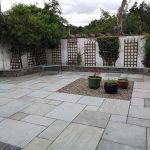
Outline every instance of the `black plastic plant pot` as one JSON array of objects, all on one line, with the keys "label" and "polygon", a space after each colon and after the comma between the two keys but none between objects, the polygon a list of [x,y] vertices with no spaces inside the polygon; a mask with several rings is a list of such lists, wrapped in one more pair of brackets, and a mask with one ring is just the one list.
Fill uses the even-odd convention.
[{"label": "black plastic plant pot", "polygon": [[102,78],[98,76],[89,76],[88,79],[88,85],[90,89],[98,89],[100,87],[100,83]]},{"label": "black plastic plant pot", "polygon": [[106,93],[112,94],[116,94],[118,91],[118,84],[110,85],[109,86],[107,82],[105,82],[104,87]]}]

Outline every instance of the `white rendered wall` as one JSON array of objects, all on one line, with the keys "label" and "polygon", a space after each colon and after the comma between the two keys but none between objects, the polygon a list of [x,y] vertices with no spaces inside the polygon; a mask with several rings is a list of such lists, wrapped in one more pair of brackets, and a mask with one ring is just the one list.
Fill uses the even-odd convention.
[{"label": "white rendered wall", "polygon": [[[124,40],[130,39],[129,40],[134,39],[138,41],[139,46],[138,53],[138,68],[142,68],[144,67],[142,63],[144,56],[144,49],[145,41],[144,36],[121,36],[123,37],[119,37],[120,46],[119,51],[119,57],[116,63],[116,67],[124,67]],[[0,70],[9,70],[10,68],[10,64],[11,54],[9,51],[9,46],[1,46],[0,44]],[[85,63],[84,60],[84,43],[88,41],[96,41],[96,39],[94,38],[78,38],[78,50],[82,55],[82,65],[83,67]],[[61,50],[62,64],[65,65],[66,65],[68,60],[67,45],[67,39],[62,39],[61,42]],[[103,62],[101,57],[99,54],[99,49],[97,41],[96,43],[96,66],[103,66]],[[52,63],[52,54],[50,49],[46,50],[46,53],[48,65],[51,65]],[[22,60],[23,68],[27,68],[28,67],[27,62],[27,53],[25,53],[24,55],[23,53]]]},{"label": "white rendered wall", "polygon": [[[136,67],[142,68],[144,67],[142,63],[144,56],[144,49],[145,41],[144,36],[121,36],[123,37],[119,37],[119,45],[120,43],[119,52],[119,57],[117,61],[116,62],[116,67],[124,67],[124,40],[129,40],[127,39],[131,40],[136,39],[134,40],[138,41],[139,46],[138,47],[138,66]],[[82,58],[82,63],[83,67],[85,63],[84,60],[84,43],[86,43],[88,41],[96,41],[96,66],[103,66],[103,61],[100,55],[99,54],[99,49],[98,44],[95,38],[79,38],[77,39],[78,41],[78,52],[79,50],[82,55],[83,53]],[[61,46],[62,60],[62,64],[66,64],[68,59],[67,52],[67,39],[63,39],[62,41],[61,39]]]},{"label": "white rendered wall", "polygon": [[10,62],[11,54],[8,49],[9,49],[9,46],[4,45],[6,46],[4,46],[0,45],[0,70],[9,70],[10,68]]}]

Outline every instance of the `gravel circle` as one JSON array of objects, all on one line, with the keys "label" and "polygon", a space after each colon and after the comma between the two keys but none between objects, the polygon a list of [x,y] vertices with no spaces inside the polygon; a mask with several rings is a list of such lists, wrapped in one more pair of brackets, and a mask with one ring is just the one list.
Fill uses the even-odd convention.
[{"label": "gravel circle", "polygon": [[85,79],[81,78],[77,80],[58,90],[57,92],[67,93],[72,94],[76,94],[80,95],[89,96],[105,98],[115,99],[126,100],[131,100],[133,88],[134,83],[133,81],[129,81],[129,85],[128,89],[118,89],[118,93],[116,94],[111,94],[105,93],[104,86],[105,81],[101,81],[101,83],[100,88],[95,90],[96,89],[90,89],[88,86],[88,79]]}]

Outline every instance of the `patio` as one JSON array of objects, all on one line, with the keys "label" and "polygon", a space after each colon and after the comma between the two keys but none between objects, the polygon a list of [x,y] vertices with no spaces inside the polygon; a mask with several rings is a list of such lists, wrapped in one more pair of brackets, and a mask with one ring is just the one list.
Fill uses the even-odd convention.
[{"label": "patio", "polygon": [[50,75],[49,73],[43,75],[37,74],[14,78],[0,78],[0,147],[2,145],[8,147],[8,144],[13,145],[11,149],[18,150],[20,148],[24,150],[100,150],[150,150],[150,76],[139,74],[133,74],[105,73],[101,74],[103,80],[110,79],[118,79],[119,77],[128,76],[129,81],[135,81],[131,101],[127,100],[116,100],[105,98],[87,96],[62,93],[57,92],[58,90],[76,80],[82,78],[88,78],[86,77],[92,73],[78,72],[64,72],[61,74],[54,74]]}]

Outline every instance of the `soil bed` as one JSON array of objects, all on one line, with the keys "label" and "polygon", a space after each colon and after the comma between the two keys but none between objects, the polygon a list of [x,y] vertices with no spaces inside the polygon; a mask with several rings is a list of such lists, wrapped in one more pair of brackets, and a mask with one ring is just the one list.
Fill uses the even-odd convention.
[{"label": "soil bed", "polygon": [[100,88],[95,90],[89,89],[88,84],[88,80],[86,79],[80,78],[82,79],[79,79],[71,83],[57,91],[60,92],[72,94],[75,94],[87,96],[99,97],[106,98],[114,99],[127,100],[131,100],[132,93],[133,89],[134,82],[132,81],[129,82],[129,88],[127,89],[118,89],[118,93],[116,94],[109,94],[105,93],[105,91],[103,87],[104,87],[104,82],[106,81],[101,81],[101,85]]}]

